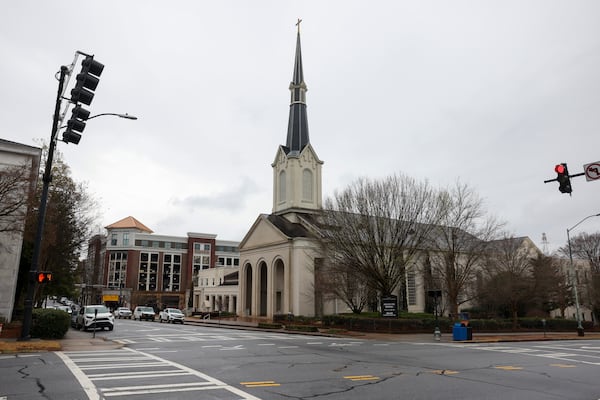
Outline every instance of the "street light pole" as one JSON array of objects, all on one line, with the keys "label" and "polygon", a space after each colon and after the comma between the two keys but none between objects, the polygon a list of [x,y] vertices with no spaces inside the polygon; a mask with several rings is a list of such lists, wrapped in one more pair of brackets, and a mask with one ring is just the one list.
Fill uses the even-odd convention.
[{"label": "street light pole", "polygon": [[45,219],[46,209],[49,187],[51,180],[51,173],[54,151],[56,144],[56,138],[58,130],[60,109],[64,83],[68,70],[67,66],[61,66],[58,91],[56,102],[50,141],[43,179],[43,185],[38,214],[38,222],[30,270],[27,279],[27,290],[26,297],[24,301],[24,314],[21,335],[19,340],[30,340],[30,331],[32,319],[33,301],[36,283],[34,277],[38,270],[38,264],[41,251],[41,244]]},{"label": "street light pole", "polygon": [[575,300],[576,312],[577,326],[577,330],[578,336],[584,336],[584,329],[582,325],[578,292],[578,281],[575,272],[574,264],[572,254],[572,250],[570,238],[570,232],[586,220],[590,218],[600,216],[600,213],[596,214],[590,215],[584,218],[572,227],[566,230],[567,232],[568,245],[570,264],[570,269],[571,281],[573,285],[573,289]]},{"label": "street light pole", "polygon": [[123,114],[119,113],[99,113],[101,114],[94,115],[87,118],[87,120],[102,116],[116,116],[120,118],[128,119],[133,120],[137,120],[138,118],[132,115],[126,114],[128,113]]},{"label": "street light pole", "polygon": [[[69,68],[65,66],[61,66],[58,90],[56,101],[50,140],[43,178],[43,185],[38,214],[38,221],[30,270],[27,279],[27,290],[24,302],[24,308],[23,323],[21,333],[19,340],[25,341],[30,339],[30,332],[32,321],[33,304],[36,282],[34,278],[39,269],[39,261],[41,249],[49,189],[49,185],[52,180],[52,168],[53,158],[57,140],[57,135],[60,128],[60,111],[65,82],[65,78],[70,74]],[[104,115],[111,115],[133,120],[138,118],[127,114],[105,113],[93,116],[92,118]]]}]

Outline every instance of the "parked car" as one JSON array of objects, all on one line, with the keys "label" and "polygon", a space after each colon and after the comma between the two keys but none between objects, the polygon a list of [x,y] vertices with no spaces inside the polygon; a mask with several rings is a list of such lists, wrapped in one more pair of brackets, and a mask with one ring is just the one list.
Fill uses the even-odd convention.
[{"label": "parked car", "polygon": [[81,329],[85,331],[89,329],[95,329],[99,328],[102,329],[106,328],[110,331],[112,331],[114,327],[114,316],[105,305],[87,305],[89,306],[82,307],[77,315],[76,324],[76,329]]},{"label": "parked car", "polygon": [[118,307],[114,312],[115,319],[116,318],[126,318],[131,319],[132,317],[132,310],[127,307]]},{"label": "parked car", "polygon": [[136,306],[133,313],[133,318],[134,320],[138,319],[141,321],[142,319],[146,320],[150,320],[154,321],[155,319],[155,313],[153,308],[148,306]]},{"label": "parked car", "polygon": [[159,312],[159,322],[161,322],[165,321],[169,323],[179,323],[183,324],[184,322],[184,315],[181,310],[174,308],[167,308]]},{"label": "parked car", "polygon": [[69,313],[67,314],[72,314],[72,310],[70,306],[62,305],[56,305],[52,307],[54,308],[65,312]]}]

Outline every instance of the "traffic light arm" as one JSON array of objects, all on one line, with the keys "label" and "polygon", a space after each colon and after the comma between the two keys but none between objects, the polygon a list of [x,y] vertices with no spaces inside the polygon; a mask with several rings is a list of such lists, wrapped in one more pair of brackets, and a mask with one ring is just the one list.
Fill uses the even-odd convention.
[{"label": "traffic light arm", "polygon": [[[585,175],[586,174],[582,172],[582,173],[575,174],[567,176],[569,177],[569,178],[581,176]],[[554,182],[558,181],[558,178],[553,178],[555,179],[545,180],[544,183]]]},{"label": "traffic light arm", "polygon": [[[68,100],[64,96],[65,92],[67,88],[72,74],[76,66],[78,59],[80,55],[89,56],[81,51],[76,51],[73,61],[67,68],[66,78],[65,80],[63,89],[60,92],[60,98]],[[62,125],[68,111],[70,103],[67,101],[60,113],[59,121],[60,125]]]}]

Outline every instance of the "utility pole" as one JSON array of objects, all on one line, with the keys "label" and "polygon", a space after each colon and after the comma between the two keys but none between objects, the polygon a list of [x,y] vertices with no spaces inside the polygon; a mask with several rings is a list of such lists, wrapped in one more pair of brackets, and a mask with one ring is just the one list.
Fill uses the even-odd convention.
[{"label": "utility pole", "polygon": [[51,173],[54,152],[56,144],[56,137],[59,126],[59,118],[61,102],[65,77],[68,71],[67,66],[61,66],[58,90],[52,127],[47,160],[45,166],[45,171],[43,177],[43,186],[38,215],[38,221],[31,266],[28,276],[27,285],[27,292],[24,304],[24,313],[22,331],[19,340],[29,340],[32,319],[33,301],[33,297],[36,285],[35,277],[38,271],[38,266],[41,250],[41,246],[49,187],[52,178]]}]

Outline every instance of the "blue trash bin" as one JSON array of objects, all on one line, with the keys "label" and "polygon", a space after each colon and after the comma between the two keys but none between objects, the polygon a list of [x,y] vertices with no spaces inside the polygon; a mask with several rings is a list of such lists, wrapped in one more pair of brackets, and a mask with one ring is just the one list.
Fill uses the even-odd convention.
[{"label": "blue trash bin", "polygon": [[453,327],[453,340],[456,341],[464,341],[468,339],[468,332],[467,327],[466,327],[460,323],[455,323]]}]

